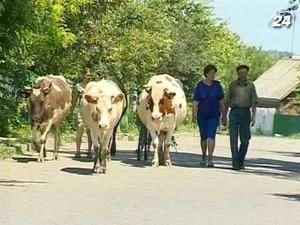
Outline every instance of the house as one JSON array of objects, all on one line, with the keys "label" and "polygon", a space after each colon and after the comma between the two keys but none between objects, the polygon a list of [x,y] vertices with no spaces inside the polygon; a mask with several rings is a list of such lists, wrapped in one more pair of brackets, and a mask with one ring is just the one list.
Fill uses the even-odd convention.
[{"label": "house", "polygon": [[258,132],[267,135],[277,134],[288,135],[300,132],[300,106],[294,103],[291,98],[294,94],[300,83],[300,57],[292,57],[292,58],[280,60],[268,70],[259,77],[254,83],[256,87],[258,98],[257,123],[251,132]]}]

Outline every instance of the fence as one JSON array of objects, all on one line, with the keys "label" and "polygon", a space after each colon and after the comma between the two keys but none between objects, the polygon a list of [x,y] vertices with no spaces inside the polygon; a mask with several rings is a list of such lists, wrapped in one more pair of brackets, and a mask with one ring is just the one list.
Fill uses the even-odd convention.
[{"label": "fence", "polygon": [[274,117],[273,134],[278,134],[286,136],[292,135],[298,133],[300,133],[300,116],[286,115],[284,115],[277,113],[274,115]]}]

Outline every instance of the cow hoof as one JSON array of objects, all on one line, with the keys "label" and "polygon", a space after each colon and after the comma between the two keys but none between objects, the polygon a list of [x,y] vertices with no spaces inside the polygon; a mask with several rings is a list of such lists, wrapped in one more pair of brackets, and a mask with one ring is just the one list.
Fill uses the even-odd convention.
[{"label": "cow hoof", "polygon": [[94,169],[94,173],[100,173],[100,167],[95,167]]},{"label": "cow hoof", "polygon": [[158,168],[157,167],[159,166],[159,162],[157,161],[152,161],[152,167]]},{"label": "cow hoof", "polygon": [[77,152],[75,155],[75,158],[81,158],[81,154]]},{"label": "cow hoof", "polygon": [[105,174],[106,172],[106,168],[100,168],[100,172],[101,174]]},{"label": "cow hoof", "polygon": [[164,164],[165,166],[170,167],[172,166],[171,160],[166,160]]},{"label": "cow hoof", "polygon": [[53,155],[52,160],[58,160],[58,156],[54,156]]},{"label": "cow hoof", "polygon": [[43,163],[44,161],[44,159],[42,158],[38,158],[37,161],[39,163]]}]

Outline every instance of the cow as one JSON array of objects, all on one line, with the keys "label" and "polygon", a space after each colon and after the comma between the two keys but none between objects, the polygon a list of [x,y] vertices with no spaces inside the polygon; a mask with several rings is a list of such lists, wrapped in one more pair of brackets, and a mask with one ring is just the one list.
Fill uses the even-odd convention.
[{"label": "cow", "polygon": [[160,74],[152,77],[144,87],[139,99],[139,103],[137,109],[140,120],[146,126],[150,133],[152,140],[152,145],[154,149],[154,156],[152,162],[152,167],[157,167],[160,165],[172,166],[169,150],[170,150],[172,136],[175,130],[185,119],[187,112],[187,105],[182,83],[177,79],[167,74]]},{"label": "cow", "polygon": [[[31,118],[32,138],[32,142],[33,146],[39,153],[38,162],[44,162],[44,158],[46,155],[46,146],[45,146],[48,133],[51,131],[54,133],[54,145],[53,160],[58,160],[58,152],[60,145],[60,125],[67,115],[69,111],[71,104],[71,100],[72,92],[66,80],[63,76],[47,75],[48,76],[39,77],[34,83],[31,87],[25,87],[22,93],[25,98],[27,98],[27,107],[29,114]],[[39,131],[41,135],[39,138]]]},{"label": "cow", "polygon": [[88,126],[91,132],[91,136],[95,154],[93,171],[96,173],[106,173],[107,168],[106,164],[107,158],[110,159],[110,154],[109,150],[111,147],[113,135],[114,131],[122,116],[125,108],[126,104],[125,94],[116,82],[107,79],[103,79],[99,81],[93,81],[89,83],[84,90],[84,94],[81,100],[80,108],[80,112],[84,123]]},{"label": "cow", "polygon": [[128,106],[127,93],[124,86],[121,81],[117,76],[111,76],[107,78],[117,84],[119,88],[120,88],[124,95],[124,102],[125,106],[124,107],[120,118],[119,119],[119,120],[114,128],[113,135],[110,141],[110,154],[111,156],[115,156],[116,152],[116,135],[118,127],[121,121],[121,120],[125,114],[127,110]]}]

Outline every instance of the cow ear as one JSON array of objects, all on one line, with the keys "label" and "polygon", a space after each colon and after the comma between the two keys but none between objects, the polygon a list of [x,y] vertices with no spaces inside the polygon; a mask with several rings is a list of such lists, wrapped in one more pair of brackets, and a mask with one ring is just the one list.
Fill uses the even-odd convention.
[{"label": "cow ear", "polygon": [[143,86],[145,91],[149,94],[150,93],[152,88],[150,87],[152,86],[145,85]]},{"label": "cow ear", "polygon": [[25,86],[24,88],[19,91],[18,95],[23,98],[27,98],[30,97],[30,96],[32,92],[32,88],[30,87]]},{"label": "cow ear", "polygon": [[50,82],[48,86],[44,87],[43,88],[42,90],[44,94],[49,94],[50,90],[51,92],[52,82]]},{"label": "cow ear", "polygon": [[116,96],[112,96],[112,103],[116,103],[123,100],[124,98],[124,94],[122,93]]},{"label": "cow ear", "polygon": [[165,95],[170,99],[173,99],[175,97],[176,93],[168,90],[166,87],[164,90]]},{"label": "cow ear", "polygon": [[88,103],[96,104],[98,100],[98,97],[94,97],[90,95],[85,95],[85,98]]}]

